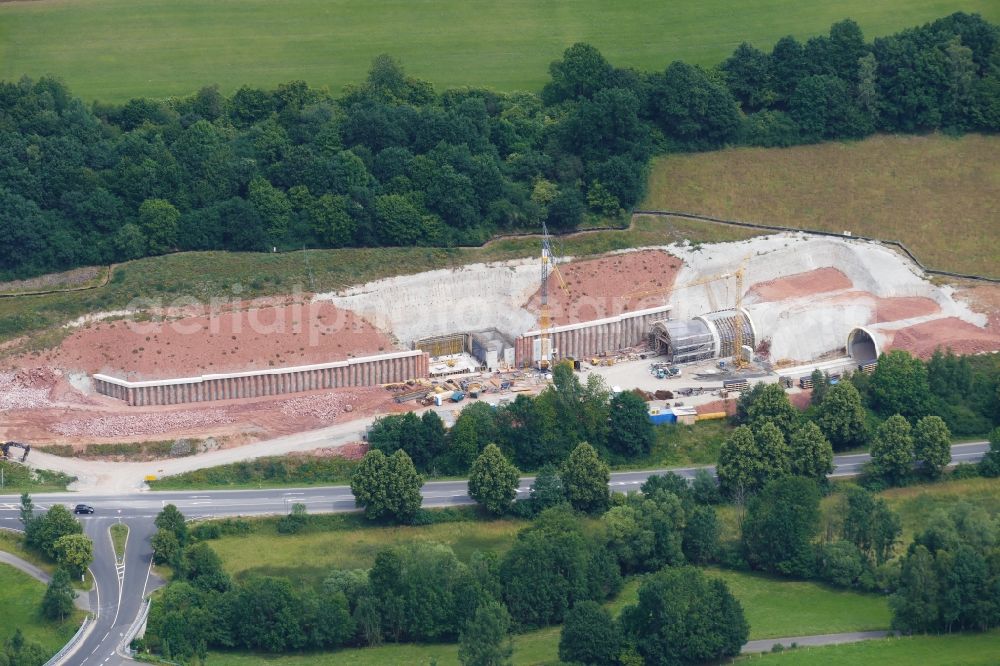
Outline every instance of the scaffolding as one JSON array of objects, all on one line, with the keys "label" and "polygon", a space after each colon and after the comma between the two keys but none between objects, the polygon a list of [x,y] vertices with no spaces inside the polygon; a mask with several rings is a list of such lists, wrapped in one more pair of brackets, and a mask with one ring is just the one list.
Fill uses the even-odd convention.
[{"label": "scaffolding", "polygon": [[684,363],[713,358],[722,358],[735,356],[737,340],[741,339],[744,347],[748,345],[752,348],[756,345],[754,328],[747,312],[743,309],[718,311],[683,321],[660,321],[653,324],[651,335],[653,346],[659,354],[664,354],[673,363]]},{"label": "scaffolding", "polygon": [[468,341],[468,334],[462,333],[456,334],[437,336],[420,339],[414,342],[414,349],[418,349],[427,353],[431,358],[435,358],[460,354],[467,352],[469,350]]}]

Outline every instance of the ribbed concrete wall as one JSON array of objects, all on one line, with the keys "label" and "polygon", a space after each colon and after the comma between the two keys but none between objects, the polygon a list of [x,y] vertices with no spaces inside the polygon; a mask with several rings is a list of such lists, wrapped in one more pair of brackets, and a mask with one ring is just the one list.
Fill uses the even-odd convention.
[{"label": "ribbed concrete wall", "polygon": [[[653,322],[666,319],[670,311],[670,306],[663,306],[623,314],[619,316],[564,326],[550,328],[550,338],[559,358],[571,357],[580,359],[606,352],[612,352],[638,345],[645,341]],[[519,368],[534,364],[533,350],[535,342],[540,336],[540,331],[532,331],[515,339],[515,363]]]},{"label": "ribbed concrete wall", "polygon": [[99,374],[93,376],[98,393],[119,399],[133,406],[169,405],[232,399],[253,398],[324,389],[367,386],[398,382],[427,377],[429,373],[429,358],[426,353],[416,350],[354,359],[345,361],[289,368],[163,380],[133,382]]}]

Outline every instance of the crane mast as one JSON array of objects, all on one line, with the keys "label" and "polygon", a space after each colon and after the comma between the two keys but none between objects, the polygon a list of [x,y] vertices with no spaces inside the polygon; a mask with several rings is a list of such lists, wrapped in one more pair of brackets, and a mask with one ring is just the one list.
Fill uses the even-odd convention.
[{"label": "crane mast", "polygon": [[541,254],[541,269],[540,312],[539,321],[540,327],[538,365],[539,369],[547,369],[551,363],[551,342],[550,338],[551,316],[548,300],[548,279],[551,263],[552,254],[550,237],[544,220],[542,226],[543,232]]}]

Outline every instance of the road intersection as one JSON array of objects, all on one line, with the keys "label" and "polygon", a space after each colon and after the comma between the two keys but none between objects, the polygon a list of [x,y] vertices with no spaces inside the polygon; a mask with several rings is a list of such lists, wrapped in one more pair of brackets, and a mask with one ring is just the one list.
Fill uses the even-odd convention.
[{"label": "road intersection", "polygon": [[[53,493],[35,496],[36,507],[45,510],[58,503],[71,507],[82,500],[96,507],[95,514],[80,517],[85,533],[94,540],[95,558],[91,569],[96,583],[90,602],[96,616],[84,636],[61,663],[85,666],[122,664],[130,662],[120,651],[127,633],[139,614],[155,580],[151,573],[153,520],[164,506],[172,503],[189,519],[287,514],[295,503],[304,503],[310,513],[356,511],[353,495],[348,486],[313,487],[236,490],[118,492],[108,493]],[[465,480],[428,482],[422,487],[423,507],[434,508],[472,504]],[[700,467],[681,468],[620,472],[611,474],[610,488],[617,492],[636,491],[649,476],[672,472],[691,479]],[[833,478],[858,475],[871,456],[864,453],[835,456]],[[952,446],[952,464],[977,462],[989,448],[988,442],[972,442]],[[20,529],[19,496],[0,496],[0,528]],[[110,525],[122,521],[130,528],[122,567],[118,566],[109,534]],[[534,477],[523,477],[518,492],[523,498],[528,492]]]}]

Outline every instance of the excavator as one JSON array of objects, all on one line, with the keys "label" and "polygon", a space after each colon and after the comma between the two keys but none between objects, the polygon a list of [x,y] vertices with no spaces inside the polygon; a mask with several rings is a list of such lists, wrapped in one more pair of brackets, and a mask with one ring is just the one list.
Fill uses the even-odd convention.
[{"label": "excavator", "polygon": [[[24,462],[30,453],[31,447],[30,445],[14,441],[9,441],[0,443],[0,460],[9,460],[15,462]],[[19,459],[10,457],[10,448],[20,448],[23,452]]]}]

